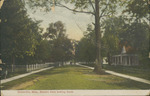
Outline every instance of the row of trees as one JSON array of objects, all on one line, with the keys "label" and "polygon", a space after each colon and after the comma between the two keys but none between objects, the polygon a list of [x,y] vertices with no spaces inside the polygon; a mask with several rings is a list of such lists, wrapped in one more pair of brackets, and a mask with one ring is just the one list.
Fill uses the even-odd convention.
[{"label": "row of trees", "polygon": [[0,33],[1,31],[1,51],[4,62],[5,61],[9,63],[11,62],[13,64],[15,63],[15,59],[18,58],[23,58],[26,56],[33,56],[35,53],[36,46],[37,46],[39,41],[40,37],[39,37],[41,30],[39,27],[39,21],[34,21],[30,18],[27,15],[25,8],[24,3],[19,0],[5,0],[3,5],[0,11],[1,15],[1,20],[0,24],[1,28]]},{"label": "row of trees", "polygon": [[148,24],[148,22],[144,21],[138,22],[137,20],[129,21],[129,19],[125,17],[121,16],[119,17],[114,17],[107,20],[106,19],[104,26],[105,24],[104,30],[105,28],[105,34],[103,38],[104,45],[104,49],[108,48],[107,49],[106,51],[107,55],[113,56],[112,55],[121,53],[121,50],[124,45],[128,54],[138,54],[140,59],[147,58],[148,58],[149,46],[149,37],[150,31],[149,33],[150,28]]},{"label": "row of trees", "polygon": [[[76,12],[81,13],[90,14],[94,16],[95,21],[93,22],[94,28],[93,34],[94,34],[93,40],[86,40],[89,41],[92,45],[93,43],[92,41],[94,40],[95,40],[94,47],[91,49],[95,48],[96,51],[94,56],[96,57],[95,59],[96,62],[94,71],[97,73],[103,73],[101,65],[102,57],[101,58],[102,50],[102,49],[105,44],[105,42],[103,45],[102,34],[107,34],[107,31],[104,27],[103,29],[103,21],[104,23],[107,19],[111,19],[108,17],[114,16],[118,12],[115,10],[121,6],[124,6],[123,9],[122,13],[128,14],[129,17],[128,19],[125,23],[127,23],[124,25],[129,25],[129,26],[124,28],[127,28],[132,29],[133,27],[131,25],[135,24],[137,26],[138,23],[140,27],[142,22],[143,23],[144,18],[146,20],[150,19],[148,17],[149,10],[148,12],[148,0],[108,0],[47,0],[43,1],[39,0],[27,0],[23,3],[27,3],[33,8],[42,7],[46,11],[50,11],[51,9],[51,7],[55,6],[64,7],[76,13]],[[109,36],[110,39],[114,39],[111,41],[115,40],[116,44],[119,42],[120,38],[119,39],[118,35],[113,35],[113,37],[110,36],[111,35],[106,35],[104,36]],[[70,4],[74,6],[74,8],[72,9],[68,7],[67,8],[67,4]],[[48,35],[53,37],[51,38],[57,38],[57,37],[50,35]],[[107,49],[112,49],[111,47],[107,46]],[[130,34],[135,32],[134,31],[130,32],[128,31]],[[123,42],[125,42],[124,38],[125,39],[128,39],[124,37]],[[26,53],[30,53],[29,49]],[[112,31],[112,29],[114,27],[110,27]],[[106,42],[107,42],[107,40],[103,40]],[[83,41],[87,41],[85,40],[80,40]],[[8,20],[4,20],[4,22],[6,21]],[[122,33],[128,32],[126,31]],[[34,47],[30,49],[34,49]],[[109,50],[111,52],[106,52],[108,53],[112,52]],[[118,30],[116,33],[119,32]],[[117,48],[116,46],[113,47]],[[84,38],[87,39],[87,37]],[[55,40],[55,39],[53,40],[54,42]],[[52,41],[51,40],[47,40],[50,41]],[[7,1],[10,2],[9,0]],[[129,20],[129,22],[126,22],[128,21]],[[116,29],[119,30],[121,29]],[[106,32],[102,32],[105,31],[106,31]],[[124,36],[123,34],[121,35]],[[109,45],[108,42],[107,44]],[[33,53],[35,52],[30,52]],[[129,18],[131,18],[130,20]],[[108,31],[110,31],[109,29]],[[113,34],[115,34],[114,32]],[[120,34],[119,36],[121,36]],[[128,34],[127,36],[129,36]],[[65,37],[64,35],[63,37]],[[132,38],[131,36],[130,38]],[[135,44],[134,42],[133,44]],[[115,50],[117,50],[116,48]],[[132,28],[129,28],[130,27]],[[57,39],[56,40],[57,42]]]},{"label": "row of trees", "polygon": [[[39,7],[37,6],[44,8],[46,12],[47,11],[51,10],[51,7],[56,6],[63,7],[76,13],[82,13],[89,14],[93,15],[95,20],[93,23],[94,24],[95,40],[96,53],[95,54],[96,58],[95,62],[96,62],[94,70],[97,73],[103,73],[101,64],[102,60],[101,53],[102,55],[102,53],[101,49],[103,45],[102,44],[102,39],[101,39],[103,31],[101,28],[102,28],[102,23],[106,18],[114,15],[117,13],[116,10],[117,9],[121,6],[124,6],[121,8],[125,9],[123,10],[123,14],[124,12],[128,13],[129,16],[131,16],[131,18],[136,18],[134,19],[139,20],[143,18],[143,17],[148,19],[148,15],[149,11],[148,2],[149,4],[148,0],[47,0],[43,1],[33,0],[29,0],[29,4],[32,8],[35,7],[33,8]],[[69,4],[70,4],[74,6],[74,8],[72,9],[66,5]]]},{"label": "row of trees", "polygon": [[[43,37],[50,42],[51,42],[52,46],[51,44],[52,48],[52,52],[50,52],[51,61],[56,62],[63,62],[60,64],[62,64],[67,61],[72,60],[73,56],[72,52],[73,48],[73,44],[70,39],[67,38],[66,31],[64,24],[60,21],[54,23],[50,23],[48,29],[47,27],[47,32],[43,34]],[[46,49],[48,50],[51,48]],[[44,54],[43,55],[44,57]]]},{"label": "row of trees", "polygon": [[[110,57],[113,55],[120,54],[122,50],[122,49],[124,45],[128,54],[138,54],[140,61],[147,58],[148,60],[149,46],[149,40],[150,28],[147,21],[142,20],[144,21],[139,22],[136,20],[134,20],[130,21],[127,17],[123,16],[116,17],[114,16],[115,17],[111,17],[107,18],[102,24],[103,34],[101,41],[102,39],[102,45],[101,49],[102,53],[102,57],[108,57],[109,65],[110,63]],[[92,25],[88,25],[87,30],[85,33],[84,37],[80,40],[79,44],[77,47],[77,49],[79,53],[76,54],[78,58],[78,61],[94,62],[95,60],[95,45],[93,41],[95,40],[94,34],[94,30],[92,27]],[[143,63],[142,61],[141,64]]]},{"label": "row of trees", "polygon": [[[121,0],[50,0],[42,1],[32,0],[28,0],[28,3],[32,8],[41,7],[46,11],[50,11],[53,6],[57,6],[67,8],[69,10],[74,11],[72,12],[84,13],[89,14],[94,16],[95,20],[93,24],[94,24],[95,28],[95,40],[96,44],[95,42],[96,50],[96,60],[95,60],[96,62],[94,70],[97,73],[103,73],[104,71],[102,70],[101,61],[102,61],[101,54],[101,35],[100,24],[102,20],[105,16],[107,16],[111,15],[115,13],[115,9],[117,8],[116,3],[117,2]],[[72,9],[66,6],[68,4],[70,4],[74,6],[74,8]]]},{"label": "row of trees", "polygon": [[40,22],[42,21],[37,21],[30,18],[29,17],[25,8],[25,4],[26,3],[21,0],[5,0],[3,5],[1,9],[0,10],[1,15],[0,18],[1,20],[0,24],[1,28],[0,33],[0,40],[1,44],[0,48],[1,48],[0,52],[2,55],[2,59],[5,63],[14,65],[17,64],[25,64],[40,63],[53,61],[53,62],[57,61],[58,62],[64,62],[72,59],[72,51],[73,47],[70,39],[67,38],[66,34],[66,30],[64,24],[60,21],[54,23],[50,23],[49,26],[44,34],[43,35],[43,30],[44,29],[40,28]]}]

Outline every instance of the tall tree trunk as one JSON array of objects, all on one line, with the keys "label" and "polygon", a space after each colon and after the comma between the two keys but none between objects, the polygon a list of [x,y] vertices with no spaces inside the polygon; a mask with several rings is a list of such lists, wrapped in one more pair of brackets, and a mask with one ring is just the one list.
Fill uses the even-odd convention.
[{"label": "tall tree trunk", "polygon": [[100,25],[99,9],[99,0],[95,0],[95,28],[96,42],[96,62],[95,66],[94,71],[95,72],[99,74],[105,73],[104,72],[102,69],[102,65],[101,52],[101,44],[100,40],[101,40]]}]

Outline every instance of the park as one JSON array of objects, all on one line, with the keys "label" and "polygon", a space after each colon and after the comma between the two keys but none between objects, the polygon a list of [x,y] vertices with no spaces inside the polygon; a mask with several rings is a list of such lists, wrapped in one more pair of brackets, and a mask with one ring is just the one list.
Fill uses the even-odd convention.
[{"label": "park", "polygon": [[102,75],[95,74],[91,69],[86,68],[75,65],[66,65],[66,66],[49,69],[48,70],[33,74],[26,77],[21,78],[7,83],[2,84],[3,88],[3,89],[12,90],[52,90],[72,89],[150,89],[149,84],[135,81],[133,80],[128,79],[106,73]]},{"label": "park", "polygon": [[[0,24],[1,28],[0,33],[0,70],[1,82],[0,86],[1,90],[43,90],[42,92],[47,92],[45,90],[150,90],[150,48],[149,44],[150,32],[149,19],[149,6],[150,2],[147,0],[44,0],[0,0]],[[37,93],[37,91],[33,91],[33,93]]]}]

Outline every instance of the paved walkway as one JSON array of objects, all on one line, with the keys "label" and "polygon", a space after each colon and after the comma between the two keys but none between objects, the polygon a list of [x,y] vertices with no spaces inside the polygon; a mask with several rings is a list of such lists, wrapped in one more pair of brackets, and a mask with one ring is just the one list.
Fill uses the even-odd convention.
[{"label": "paved walkway", "polygon": [[[105,70],[105,72],[110,74],[125,78],[140,82],[148,84],[150,84],[150,81],[148,80],[136,77],[123,74],[119,73],[113,71]],[[14,80],[22,78],[26,76],[40,72],[46,70],[51,69],[54,67],[50,67],[42,69],[35,71],[33,71],[29,73],[27,73],[20,75],[5,79],[1,80],[1,84],[3,84]],[[77,64],[76,65],[88,68],[93,69],[95,68],[83,65]]]},{"label": "paved walkway", "polygon": [[33,71],[29,73],[27,73],[20,75],[9,78],[1,80],[1,84],[3,84],[14,80],[22,78],[26,76],[40,72],[45,70],[52,69],[54,67],[50,67],[42,69],[34,71]]},{"label": "paved walkway", "polygon": [[[119,73],[113,71],[105,70],[105,72],[110,74],[114,75],[125,78],[129,79],[140,82],[147,84],[150,84],[150,81],[148,80],[136,77],[123,74]],[[93,69],[95,69],[93,67],[85,66],[86,65],[75,64],[77,65],[88,68]]]}]

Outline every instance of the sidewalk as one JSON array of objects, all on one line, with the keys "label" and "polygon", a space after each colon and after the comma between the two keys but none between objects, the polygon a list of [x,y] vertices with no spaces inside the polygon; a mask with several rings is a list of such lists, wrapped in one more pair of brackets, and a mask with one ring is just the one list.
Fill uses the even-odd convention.
[{"label": "sidewalk", "polygon": [[26,76],[40,72],[45,70],[52,69],[54,67],[49,67],[47,68],[42,69],[34,71],[33,71],[29,73],[26,73],[21,75],[15,76],[10,78],[4,79],[0,81],[2,85],[3,84],[11,81],[22,78]]},{"label": "sidewalk", "polygon": [[[150,81],[148,80],[137,77],[127,75],[119,73],[113,71],[105,70],[105,72],[113,75],[125,78],[136,81],[148,84],[150,84]],[[93,69],[95,69],[93,67],[85,66],[86,65],[75,64],[77,65],[88,68]]]}]

